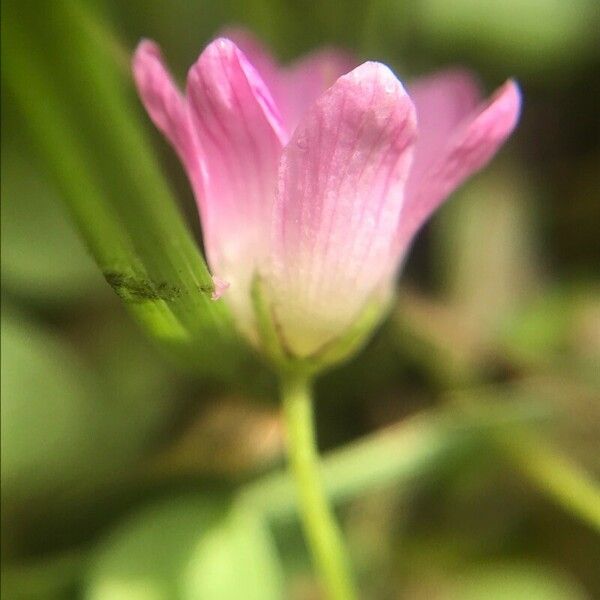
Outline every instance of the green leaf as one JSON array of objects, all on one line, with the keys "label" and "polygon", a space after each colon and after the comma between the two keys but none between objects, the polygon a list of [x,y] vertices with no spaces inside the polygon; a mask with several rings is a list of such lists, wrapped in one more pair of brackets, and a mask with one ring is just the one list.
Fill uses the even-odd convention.
[{"label": "green leaf", "polygon": [[595,2],[591,0],[573,0],[567,3],[560,0],[490,0],[483,2],[476,0],[456,0],[450,3],[443,0],[422,0],[415,3],[417,25],[423,32],[427,41],[446,51],[450,47],[455,48],[478,49],[511,71],[517,69],[539,77],[544,70],[554,72],[560,69],[571,69],[574,61],[582,61],[594,51],[594,35],[598,22]]},{"label": "green leaf", "polygon": [[444,206],[442,215],[435,221],[434,258],[436,269],[442,282],[444,295],[454,308],[484,340],[495,339],[507,318],[514,314],[536,289],[540,276],[537,267],[537,256],[535,223],[529,207],[536,202],[534,191],[517,165],[498,163],[464,188],[456,199]]},{"label": "green leaf", "polygon": [[12,500],[58,489],[64,489],[90,474],[90,460],[99,453],[97,445],[103,432],[98,430],[99,407],[94,391],[96,382],[90,370],[56,337],[35,327],[32,323],[14,314],[2,313],[2,436],[2,487],[5,499]]},{"label": "green leaf", "polygon": [[213,600],[237,600],[240,596],[240,590],[244,590],[243,595],[246,600],[280,600],[284,598],[283,589],[283,578],[274,544],[264,522],[256,513],[237,507],[220,524],[201,538],[186,569],[184,598],[190,600],[201,598],[209,598]]},{"label": "green leaf", "polygon": [[135,105],[127,54],[86,3],[58,0],[41,10],[38,2],[10,0],[2,4],[2,37],[3,73],[11,101],[16,103],[38,151],[57,184],[88,247],[109,283],[151,335],[205,368],[225,369],[236,354],[217,350],[230,345],[235,336],[225,304],[210,300],[213,285],[208,270],[194,240],[183,222],[171,193],[152,154]]},{"label": "green leaf", "polygon": [[[169,397],[165,374],[153,361],[157,357],[139,344],[135,336],[129,339],[121,332],[119,352],[112,351],[109,357],[103,357],[103,346],[111,342],[109,327],[98,336],[98,347],[94,362],[95,370],[60,337],[31,320],[3,305],[2,320],[2,415],[1,426],[2,472],[3,508],[17,507],[21,501],[59,492],[65,500],[68,493],[91,484],[137,460],[153,435],[157,433],[173,409],[173,400]],[[142,381],[134,379],[145,367],[153,370]]]},{"label": "green leaf", "polygon": [[62,554],[53,555],[40,560],[29,561],[17,565],[3,564],[2,568],[1,587],[1,597],[13,600],[61,600],[72,597],[73,591],[80,576],[85,558],[85,554],[81,552],[70,552]]},{"label": "green leaf", "polygon": [[544,289],[542,294],[538,294],[505,321],[504,326],[498,337],[504,353],[515,363],[532,368],[554,363],[562,364],[573,335],[578,306],[577,290],[564,285]]},{"label": "green leaf", "polygon": [[225,501],[196,495],[165,500],[136,514],[116,529],[101,545],[92,563],[85,595],[88,600],[162,600],[208,598],[212,600],[224,600],[238,598],[242,589],[245,598],[253,600],[275,600],[283,597],[281,573],[270,535],[260,520],[251,513],[232,510]]},{"label": "green leaf", "polygon": [[495,564],[483,566],[458,576],[449,585],[450,590],[445,598],[449,600],[479,600],[483,598],[490,600],[582,600],[588,597],[578,584],[565,574],[541,565],[530,564],[523,562],[518,564]]}]

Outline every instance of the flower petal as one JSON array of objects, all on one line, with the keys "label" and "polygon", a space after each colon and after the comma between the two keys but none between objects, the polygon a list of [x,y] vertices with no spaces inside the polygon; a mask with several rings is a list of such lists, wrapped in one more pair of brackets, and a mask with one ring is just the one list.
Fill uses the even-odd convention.
[{"label": "flower petal", "polygon": [[188,116],[186,101],[172,79],[164,65],[159,47],[153,42],[149,40],[142,40],[136,49],[133,60],[133,73],[140,97],[150,117],[159,130],[165,135],[178,154],[187,172],[196,193],[201,193],[201,171],[200,154],[196,137]]},{"label": "flower petal", "polygon": [[399,81],[386,66],[376,63],[365,63],[341,78],[320,97],[303,118],[284,152],[280,169],[278,195],[275,206],[271,271],[267,279],[271,287],[274,314],[288,348],[297,355],[309,355],[345,331],[379,287],[386,288],[392,263],[392,248],[396,225],[403,199],[403,191],[410,167],[416,130],[414,107]]},{"label": "flower petal", "polygon": [[[465,119],[464,114],[474,95],[466,87],[456,86],[452,100],[442,101],[442,91],[448,92],[452,86],[438,88],[440,95],[439,103],[444,106],[445,116],[439,133],[430,133],[433,120],[438,117],[429,116],[429,111],[435,109],[435,101],[430,95],[429,106],[423,106],[425,123],[424,138],[416,152],[415,164],[407,185],[405,204],[399,222],[397,244],[399,255],[405,251],[417,230],[447,197],[469,176],[487,164],[513,130],[518,120],[522,96],[516,83],[510,79],[495,93],[489,101],[481,105]],[[463,101],[457,98],[463,94]]]},{"label": "flower petal", "polygon": [[288,130],[293,132],[302,117],[321,94],[334,84],[337,79],[357,66],[356,59],[348,53],[339,50],[329,49],[323,49],[304,57],[287,68],[281,77],[284,83],[285,97],[280,100],[284,117]]},{"label": "flower petal", "polygon": [[347,73],[357,66],[357,60],[348,53],[340,50],[325,48],[310,54],[285,67],[278,64],[262,43],[248,31],[242,28],[225,28],[220,35],[233,41],[242,51],[264,80],[282,114],[286,130],[290,136],[303,115],[319,96],[341,76]]},{"label": "flower petal", "polygon": [[230,40],[241,50],[248,61],[259,74],[268,88],[276,103],[279,104],[280,95],[282,91],[281,69],[277,62],[258,38],[257,38],[249,31],[241,27],[229,27],[222,30],[219,37],[226,38]]},{"label": "flower petal", "polygon": [[240,322],[248,323],[250,306],[249,284],[258,263],[264,260],[267,251],[270,216],[275,194],[278,164],[285,135],[269,92],[257,72],[248,62],[240,50],[229,40],[220,38],[211,43],[204,51],[189,72],[187,88],[191,118],[203,151],[206,168],[204,179],[205,195],[199,201],[206,251],[213,270],[230,283],[228,299],[234,310],[240,312]]},{"label": "flower petal", "polygon": [[481,100],[481,92],[474,76],[465,70],[452,69],[416,80],[409,87],[409,93],[417,112],[419,134],[415,149],[415,154],[407,191],[409,197],[411,188],[418,189],[432,167],[445,153],[447,144],[457,126],[475,110]]}]

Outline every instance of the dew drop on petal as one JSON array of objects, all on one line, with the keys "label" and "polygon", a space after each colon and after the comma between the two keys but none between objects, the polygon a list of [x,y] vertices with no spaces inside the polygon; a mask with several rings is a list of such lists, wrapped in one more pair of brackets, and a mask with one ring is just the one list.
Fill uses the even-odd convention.
[{"label": "dew drop on petal", "polygon": [[394,82],[390,81],[385,84],[384,89],[385,92],[390,95],[394,93],[396,89],[396,86]]},{"label": "dew drop on petal", "polygon": [[308,146],[308,141],[307,143],[306,137],[302,136],[299,136],[296,141],[296,145],[299,150],[304,151],[306,150]]}]

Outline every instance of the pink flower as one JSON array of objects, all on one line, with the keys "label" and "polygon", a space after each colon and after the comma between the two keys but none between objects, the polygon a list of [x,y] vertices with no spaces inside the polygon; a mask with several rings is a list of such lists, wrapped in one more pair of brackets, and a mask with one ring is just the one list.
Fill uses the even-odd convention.
[{"label": "pink flower", "polygon": [[246,33],[235,31],[210,43],[189,71],[185,95],[179,91],[163,64],[158,46],[143,40],[135,52],[133,70],[140,96],[152,120],[177,151],[192,185],[200,212],[207,258],[219,284],[216,297],[230,284],[224,296],[242,329],[253,341],[259,338],[252,289],[257,278],[281,342],[291,356],[310,357],[342,336],[373,303],[383,310],[392,292],[395,275],[416,232],[432,213],[468,176],[486,165],[517,124],[521,97],[516,82],[509,80],[484,104],[472,77],[463,71],[447,71],[413,83],[407,92],[387,66],[371,61],[354,68],[350,57],[335,51],[320,51],[286,68],[279,67],[263,48]]}]

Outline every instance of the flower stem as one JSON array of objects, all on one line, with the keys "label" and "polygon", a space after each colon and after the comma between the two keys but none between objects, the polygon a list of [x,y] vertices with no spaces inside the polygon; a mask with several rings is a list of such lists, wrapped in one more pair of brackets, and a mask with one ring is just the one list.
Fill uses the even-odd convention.
[{"label": "flower stem", "polygon": [[349,561],[347,557],[340,530],[327,500],[319,470],[319,459],[316,444],[310,380],[307,376],[294,373],[282,375],[281,390],[288,436],[288,460],[296,484],[303,527],[315,565],[318,570],[329,600],[351,600],[357,598],[352,579]]}]

